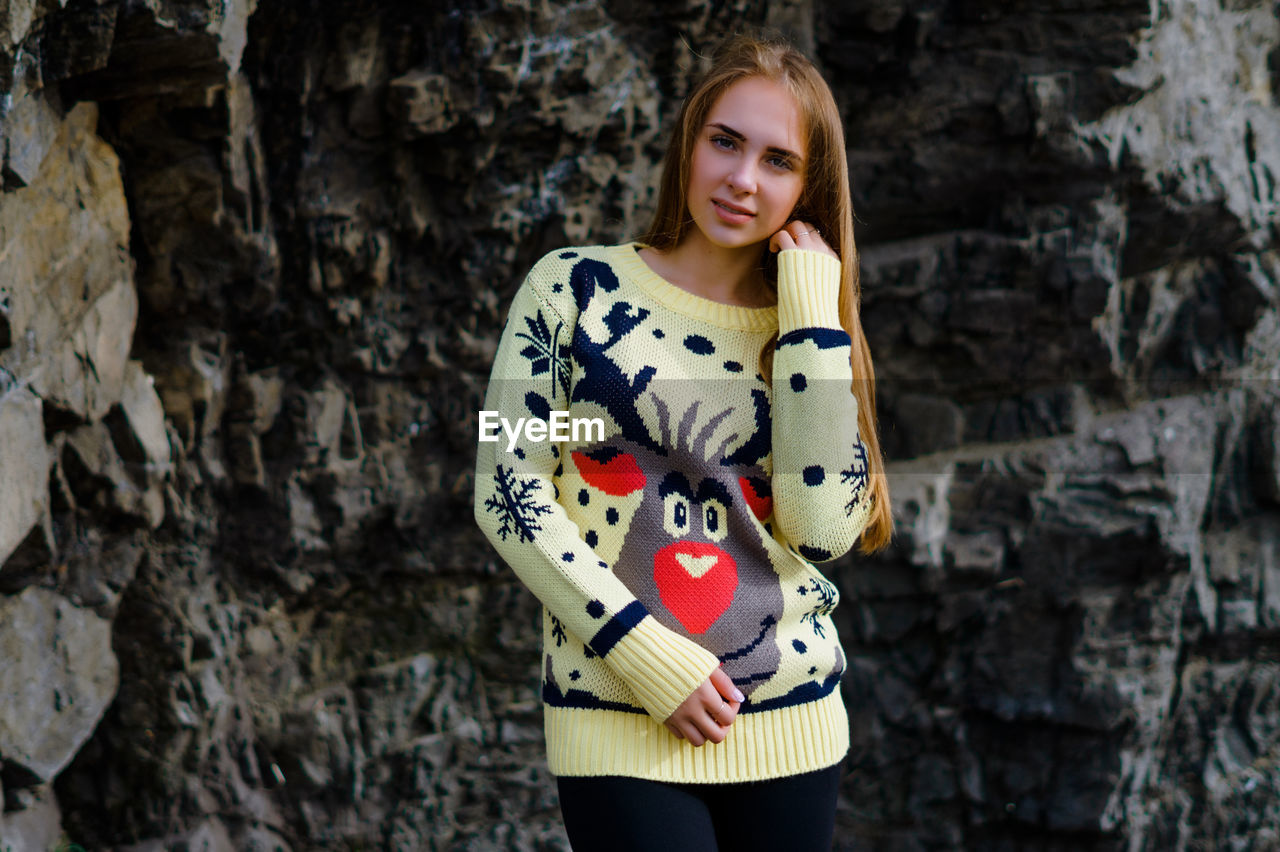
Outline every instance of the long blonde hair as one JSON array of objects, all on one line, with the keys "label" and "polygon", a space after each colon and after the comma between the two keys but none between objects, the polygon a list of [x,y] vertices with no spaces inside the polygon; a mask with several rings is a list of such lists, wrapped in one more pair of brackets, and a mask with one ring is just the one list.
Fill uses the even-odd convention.
[{"label": "long blonde hair", "polygon": [[[832,93],[818,71],[805,56],[784,42],[739,35],[727,40],[714,54],[711,68],[686,97],[666,152],[654,219],[640,241],[660,251],[674,249],[693,226],[687,210],[687,190],[694,147],[713,106],[728,87],[745,78],[762,77],[785,87],[794,96],[804,118],[807,145],[804,189],[792,217],[815,225],[842,260],[839,312],[841,325],[851,337],[852,390],[859,404],[859,435],[867,450],[869,482],[873,508],[871,518],[859,541],[859,551],[868,555],[886,547],[894,530],[883,456],[877,432],[874,367],[860,320],[859,260],[853,232],[853,211],[842,123]],[[760,369],[767,382],[771,377],[775,337],[761,350]],[[770,286],[776,290],[776,258],[762,246],[762,260]]]}]

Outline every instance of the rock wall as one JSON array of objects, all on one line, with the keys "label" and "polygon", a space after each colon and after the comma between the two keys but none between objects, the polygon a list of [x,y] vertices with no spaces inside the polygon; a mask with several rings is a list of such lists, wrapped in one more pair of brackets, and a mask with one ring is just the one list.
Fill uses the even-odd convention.
[{"label": "rock wall", "polygon": [[258,6],[253,0],[10,0],[0,3],[0,756],[0,848],[148,850],[566,848],[540,743],[537,607],[473,529],[470,484],[477,413],[506,305],[531,261],[554,246],[635,236],[647,219],[666,127],[710,45],[738,26],[774,26],[814,53],[833,84],[846,121],[864,272],[864,322],[875,358],[898,532],[889,552],[835,562],[853,737],[838,818],[841,849],[1063,849],[1270,848],[1280,842],[1280,459],[1280,290],[1276,184],[1280,169],[1280,7],[1250,0],[995,3],[937,0],[661,2],[304,2]]}]

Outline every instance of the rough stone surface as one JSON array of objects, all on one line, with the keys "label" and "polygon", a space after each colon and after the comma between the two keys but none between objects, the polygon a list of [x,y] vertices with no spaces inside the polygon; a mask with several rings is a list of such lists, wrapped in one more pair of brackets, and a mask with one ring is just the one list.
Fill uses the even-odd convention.
[{"label": "rough stone surface", "polygon": [[92,613],[75,608],[57,594],[32,587],[19,595],[0,601],[0,651],[6,664],[0,674],[0,693],[8,696],[0,725],[0,754],[6,774],[20,769],[42,781],[51,781],[71,760],[92,733],[115,694],[118,683],[118,666],[110,644],[110,624]]},{"label": "rough stone surface", "polygon": [[142,843],[119,847],[119,852],[165,852],[172,849],[181,849],[187,852],[240,852],[248,847],[238,847],[233,845],[229,832],[223,824],[215,819],[210,819],[200,824],[190,831],[161,839],[150,840]]},{"label": "rough stone surface", "polygon": [[171,463],[170,447],[165,425],[164,409],[154,387],[154,379],[146,373],[139,361],[129,361],[126,368],[120,403],[126,425],[134,446],[134,460],[143,465],[146,473],[155,475],[166,473]]},{"label": "rough stone surface", "polygon": [[5,483],[0,493],[0,567],[19,546],[44,515],[48,498],[49,453],[43,438],[43,423],[41,401],[22,386],[11,386],[0,393],[0,482]]},{"label": "rough stone surface", "polygon": [[[846,125],[862,262],[863,321],[877,365],[881,436],[889,456],[897,535],[885,554],[834,562],[854,747],[844,766],[838,849],[1265,849],[1277,846],[1280,583],[1280,249],[1276,227],[1280,146],[1276,4],[1249,0],[814,3],[809,0],[532,3],[217,2],[210,0],[0,0],[0,612],[49,600],[119,659],[120,688],[91,736],[34,772],[0,745],[1,827],[27,823],[91,849],[567,849],[542,751],[538,692],[538,608],[473,529],[470,497],[476,415],[508,301],[531,262],[553,247],[636,236],[649,216],[662,146],[680,99],[720,35],[743,26],[774,26],[811,50],[832,82]],[[23,659],[70,659],[32,627]],[[0,703],[0,731],[29,727],[30,718]]]},{"label": "rough stone surface", "polygon": [[20,797],[15,797],[14,805],[21,805],[21,809],[11,809],[6,805],[5,813],[0,813],[0,848],[8,852],[46,852],[57,848],[62,837],[61,814],[53,792],[49,787],[27,788]]},{"label": "rough stone surface", "polygon": [[91,104],[76,105],[58,125],[55,142],[30,185],[0,195],[0,250],[5,260],[6,279],[1,284],[12,346],[0,353],[0,376],[30,387],[44,399],[48,407],[66,411],[66,416],[83,420],[101,418],[120,397],[138,304],[132,280],[133,263],[128,253],[130,226],[118,161],[110,148],[93,134],[99,111]]}]

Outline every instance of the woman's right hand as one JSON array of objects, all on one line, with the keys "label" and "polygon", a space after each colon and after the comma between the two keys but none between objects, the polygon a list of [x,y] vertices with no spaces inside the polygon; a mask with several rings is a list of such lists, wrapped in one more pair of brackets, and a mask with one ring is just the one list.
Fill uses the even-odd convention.
[{"label": "woman's right hand", "polygon": [[730,678],[722,669],[717,668],[692,694],[681,703],[664,724],[676,737],[688,740],[693,746],[702,746],[708,741],[719,744],[724,740],[745,696],[739,691]]}]

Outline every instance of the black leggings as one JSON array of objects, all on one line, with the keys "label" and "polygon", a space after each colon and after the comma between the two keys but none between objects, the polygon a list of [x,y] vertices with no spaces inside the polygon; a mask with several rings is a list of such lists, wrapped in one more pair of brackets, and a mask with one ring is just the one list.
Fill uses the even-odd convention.
[{"label": "black leggings", "polygon": [[825,852],[831,848],[840,771],[838,765],[824,770],[766,781],[729,784],[677,784],[622,777],[559,777],[557,781],[564,822],[574,852],[741,852],[785,850],[789,852]]}]

